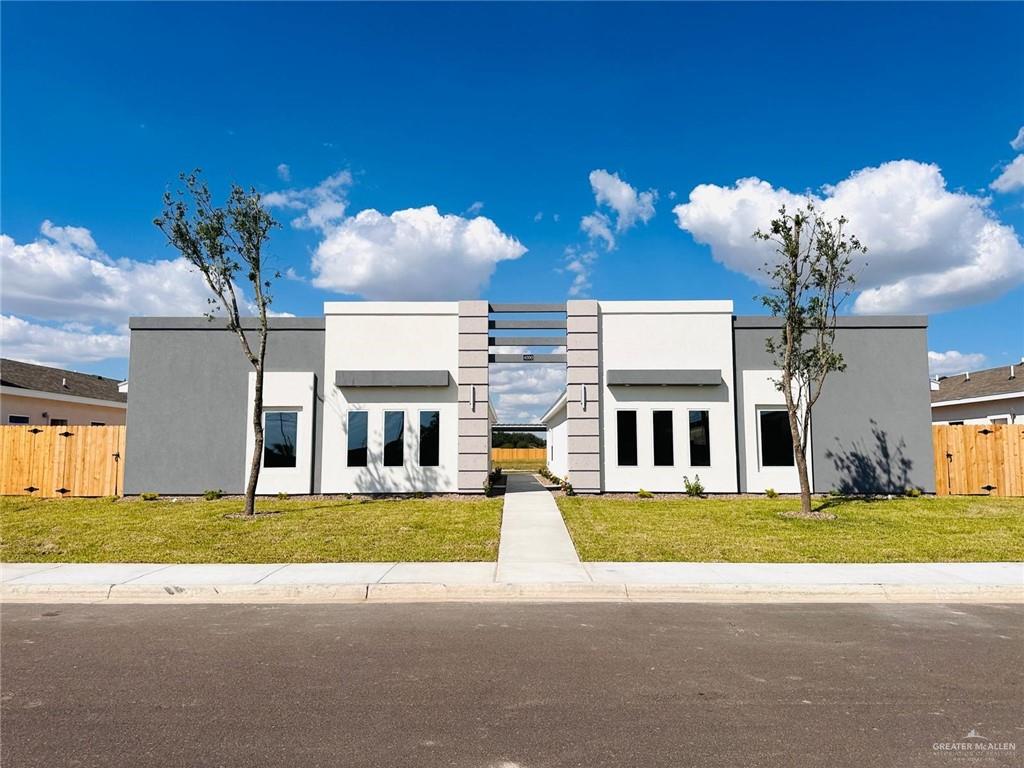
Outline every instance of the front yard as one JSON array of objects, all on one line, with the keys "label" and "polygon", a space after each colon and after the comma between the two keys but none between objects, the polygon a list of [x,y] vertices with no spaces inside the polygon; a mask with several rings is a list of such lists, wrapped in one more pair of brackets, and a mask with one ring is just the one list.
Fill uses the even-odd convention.
[{"label": "front yard", "polygon": [[1024,561],[1024,499],[984,497],[903,498],[870,500],[838,499],[815,500],[816,505],[826,504],[836,519],[825,521],[795,519],[784,514],[799,509],[799,501],[791,498],[651,499],[576,496],[558,498],[558,503],[580,556],[583,561],[801,562],[905,562]]},{"label": "front yard", "polygon": [[1,497],[0,502],[0,558],[3,562],[74,562],[237,563],[431,561],[495,561],[500,528],[501,499],[443,497],[419,499],[261,499],[257,510],[276,514],[261,514],[250,520],[224,517],[241,509],[241,500],[174,500],[34,499],[26,497]]}]

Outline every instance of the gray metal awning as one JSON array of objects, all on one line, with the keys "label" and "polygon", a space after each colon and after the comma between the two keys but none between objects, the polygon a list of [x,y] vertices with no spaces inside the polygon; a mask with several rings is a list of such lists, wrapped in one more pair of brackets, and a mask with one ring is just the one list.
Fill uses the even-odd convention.
[{"label": "gray metal awning", "polygon": [[721,369],[667,369],[623,370],[607,371],[607,385],[612,386],[717,386],[723,382]]},{"label": "gray metal awning", "polygon": [[450,375],[447,370],[410,370],[388,371],[366,371],[336,370],[335,385],[339,387],[445,387],[449,385]]}]

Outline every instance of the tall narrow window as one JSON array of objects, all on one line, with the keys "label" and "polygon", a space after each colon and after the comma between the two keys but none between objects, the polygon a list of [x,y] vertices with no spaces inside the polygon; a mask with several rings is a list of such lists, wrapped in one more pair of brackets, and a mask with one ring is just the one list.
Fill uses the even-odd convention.
[{"label": "tall narrow window", "polygon": [[794,466],[794,457],[792,435],[790,428],[788,412],[784,410],[761,410],[759,415],[761,459],[762,466]]},{"label": "tall narrow window", "polygon": [[637,424],[635,411],[617,411],[617,434],[618,466],[637,466]]},{"label": "tall narrow window", "polygon": [[673,439],[673,417],[671,411],[653,411],[653,432],[654,466],[672,466],[674,462]]},{"label": "tall narrow window", "polygon": [[439,426],[439,411],[420,411],[420,420],[419,465],[426,467],[434,467],[439,466],[440,435]]},{"label": "tall narrow window", "polygon": [[298,412],[282,411],[264,412],[264,443],[263,464],[264,468],[296,468],[297,420]]},{"label": "tall narrow window", "polygon": [[384,451],[383,462],[384,466],[402,466],[404,462],[404,411],[385,411],[384,430]]},{"label": "tall narrow window", "polygon": [[709,422],[709,412],[705,410],[689,411],[690,466],[710,466],[710,445]]},{"label": "tall narrow window", "polygon": [[348,442],[347,467],[366,467],[368,462],[368,413],[364,411],[349,411],[348,416],[348,423],[347,438]]}]

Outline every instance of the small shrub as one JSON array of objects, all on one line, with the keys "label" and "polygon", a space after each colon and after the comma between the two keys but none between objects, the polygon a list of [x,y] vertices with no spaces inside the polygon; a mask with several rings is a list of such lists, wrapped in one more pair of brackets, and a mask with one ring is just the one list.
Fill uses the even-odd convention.
[{"label": "small shrub", "polygon": [[778,492],[773,488],[766,488],[765,493],[766,497],[770,499],[774,499],[778,497]]},{"label": "small shrub", "polygon": [[145,501],[154,501],[159,499],[159,493],[153,492],[144,492],[140,494],[140,498]]},{"label": "small shrub", "polygon": [[685,493],[689,496],[694,497],[698,497],[703,496],[705,490],[699,478],[699,475],[695,475],[694,480],[690,482],[688,476],[683,476]]},{"label": "small shrub", "polygon": [[280,500],[288,500],[289,498],[289,494],[285,492],[282,491],[277,493],[277,499]]},{"label": "small shrub", "polygon": [[220,488],[215,490],[211,489],[204,491],[204,496],[205,500],[210,501],[219,499],[223,496],[223,492]]},{"label": "small shrub", "polygon": [[920,488],[912,487],[908,487],[905,491],[905,496],[912,498],[916,498],[921,496],[922,492]]},{"label": "small shrub", "polygon": [[640,488],[636,494],[638,498],[648,499],[653,498],[653,493],[642,488]]},{"label": "small shrub", "polygon": [[482,484],[484,496],[491,497],[493,493],[493,485],[490,478],[489,476]]},{"label": "small shrub", "polygon": [[567,478],[561,480],[560,485],[562,492],[567,496],[575,496],[575,492],[571,483]]},{"label": "small shrub", "polygon": [[413,493],[413,498],[418,499],[423,499],[427,498],[428,494],[423,491],[417,491]]}]

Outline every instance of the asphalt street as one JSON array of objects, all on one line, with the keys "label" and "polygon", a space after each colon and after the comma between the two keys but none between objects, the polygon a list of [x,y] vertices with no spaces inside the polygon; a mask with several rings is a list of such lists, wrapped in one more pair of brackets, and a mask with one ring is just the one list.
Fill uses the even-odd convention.
[{"label": "asphalt street", "polygon": [[[528,768],[543,766],[974,766],[1024,765],[1024,605],[694,605],[614,604],[226,605],[3,605],[0,633],[0,757],[4,768],[39,766],[433,766]],[[967,753],[941,746],[953,743],[990,744]]]}]

